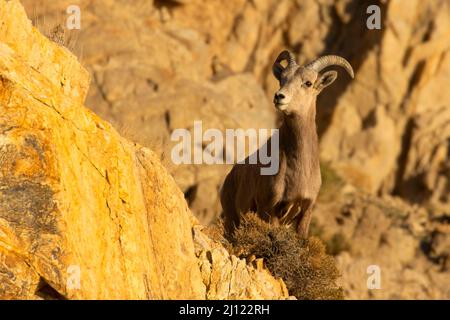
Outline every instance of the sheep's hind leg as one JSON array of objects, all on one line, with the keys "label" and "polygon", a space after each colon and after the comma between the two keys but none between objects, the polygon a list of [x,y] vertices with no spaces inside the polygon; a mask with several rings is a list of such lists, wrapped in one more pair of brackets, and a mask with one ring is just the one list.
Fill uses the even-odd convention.
[{"label": "sheep's hind leg", "polygon": [[224,224],[225,231],[227,235],[231,235],[239,224],[239,217],[234,199],[234,194],[222,193],[221,196],[221,203],[223,211],[221,216]]}]

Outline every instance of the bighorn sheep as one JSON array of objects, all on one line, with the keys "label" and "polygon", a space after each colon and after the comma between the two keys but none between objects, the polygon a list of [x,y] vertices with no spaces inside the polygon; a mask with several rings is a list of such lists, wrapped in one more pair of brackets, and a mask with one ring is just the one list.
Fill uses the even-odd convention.
[{"label": "bighorn sheep", "polygon": [[[271,223],[290,226],[294,225],[299,236],[304,238],[308,236],[308,231],[311,218],[312,208],[316,200],[321,184],[321,176],[319,160],[319,147],[315,120],[316,112],[316,98],[321,91],[335,81],[337,75],[337,71],[329,71],[319,74],[324,68],[334,65],[343,67],[353,79],[354,74],[351,66],[348,61],[341,57],[332,55],[323,56],[304,66],[299,66],[291,52],[283,51],[276,60],[272,69],[274,75],[280,84],[280,88],[274,95],[274,106],[281,112],[282,124],[279,130],[279,152],[277,156],[279,161],[279,171],[274,175],[261,175],[260,170],[262,163],[251,164],[247,161],[235,165],[225,179],[221,192],[221,201],[226,232],[232,232],[239,223],[241,215],[252,211],[257,213],[260,218]],[[280,65],[283,60],[287,61],[287,67]],[[266,147],[271,145],[270,140],[272,136],[267,143]]]}]

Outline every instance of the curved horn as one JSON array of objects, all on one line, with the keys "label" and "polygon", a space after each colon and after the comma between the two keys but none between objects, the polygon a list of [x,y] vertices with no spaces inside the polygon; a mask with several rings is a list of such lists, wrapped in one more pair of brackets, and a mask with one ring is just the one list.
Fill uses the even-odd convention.
[{"label": "curved horn", "polygon": [[295,58],[293,54],[289,51],[288,50],[284,50],[284,51],[280,53],[275,62],[275,63],[279,63],[284,60],[287,60],[289,65],[292,64],[296,64]]},{"label": "curved horn", "polygon": [[353,79],[354,77],[354,72],[352,67],[348,61],[342,57],[334,55],[328,55],[321,57],[305,65],[306,68],[309,68],[319,72],[325,68],[332,65],[337,65],[343,67],[349,74]]},{"label": "curved horn", "polygon": [[281,66],[281,61],[286,60],[287,60],[289,66],[287,67],[292,66],[297,64],[294,55],[289,51],[285,50],[279,54],[276,60],[273,65],[272,69],[275,76],[278,80],[280,77],[281,73],[284,69],[282,65]]}]

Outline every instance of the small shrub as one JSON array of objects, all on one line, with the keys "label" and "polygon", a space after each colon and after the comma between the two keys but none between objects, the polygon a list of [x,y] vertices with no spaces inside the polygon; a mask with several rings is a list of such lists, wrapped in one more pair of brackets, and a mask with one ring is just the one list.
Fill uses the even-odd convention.
[{"label": "small shrub", "polygon": [[310,236],[314,236],[318,238],[323,239],[324,229],[322,225],[320,225],[316,218],[317,217],[312,217],[309,229],[309,234]]},{"label": "small shrub", "polygon": [[331,255],[335,256],[344,251],[349,251],[350,247],[350,244],[347,239],[342,233],[339,232],[335,234],[325,243],[326,245],[326,252]]},{"label": "small shrub", "polygon": [[282,226],[273,226],[261,220],[254,214],[247,214],[242,220],[240,225],[230,240],[233,246],[234,253],[242,257],[249,257],[253,255],[259,258],[263,258],[267,267],[273,275],[283,279],[290,293],[300,299],[343,299],[343,290],[336,283],[339,274],[333,258],[326,254],[324,244],[317,238],[299,239],[294,231]]},{"label": "small shrub", "polygon": [[330,255],[335,256],[339,254],[344,251],[349,251],[351,246],[345,235],[340,232],[335,233],[331,238],[324,237],[324,231],[323,226],[320,225],[314,217],[313,217],[311,221],[310,228],[310,236],[316,237],[320,239],[324,242],[326,249],[326,253]]},{"label": "small shrub", "polygon": [[336,198],[340,193],[340,191],[344,185],[344,182],[332,168],[329,164],[325,163],[320,164],[321,169],[321,173],[322,185],[319,194],[319,200],[325,202],[330,202],[336,199]]}]

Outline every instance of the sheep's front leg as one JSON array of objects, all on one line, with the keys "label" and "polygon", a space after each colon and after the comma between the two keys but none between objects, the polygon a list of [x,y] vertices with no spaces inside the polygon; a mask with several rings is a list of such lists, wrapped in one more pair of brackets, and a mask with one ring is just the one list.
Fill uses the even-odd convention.
[{"label": "sheep's front leg", "polygon": [[309,200],[305,200],[302,204],[302,211],[299,217],[297,228],[297,234],[298,234],[300,238],[307,238],[308,236],[309,231],[309,227],[311,220],[312,214],[313,202]]},{"label": "sheep's front leg", "polygon": [[263,205],[257,205],[257,210],[256,212],[259,217],[260,218],[264,221],[270,223],[272,222],[272,207],[269,205],[261,206]]}]

